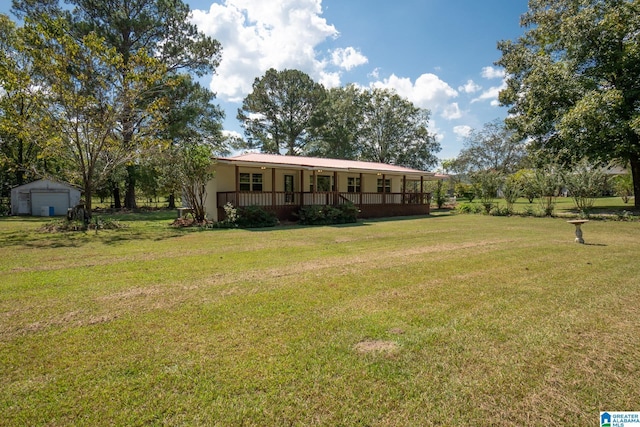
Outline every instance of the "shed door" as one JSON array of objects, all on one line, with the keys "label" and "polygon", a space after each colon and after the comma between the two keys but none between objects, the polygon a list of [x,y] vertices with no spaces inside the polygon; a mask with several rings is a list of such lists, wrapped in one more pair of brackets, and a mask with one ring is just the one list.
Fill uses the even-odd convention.
[{"label": "shed door", "polygon": [[42,192],[32,191],[31,196],[31,205],[32,209],[31,212],[33,216],[41,216],[41,208],[44,206],[54,206],[54,215],[66,215],[67,210],[70,206],[70,197],[68,191],[60,190],[62,191],[55,191]]},{"label": "shed door", "polygon": [[20,215],[28,215],[31,213],[30,202],[30,193],[26,192],[19,192],[18,195],[18,210],[17,214]]}]

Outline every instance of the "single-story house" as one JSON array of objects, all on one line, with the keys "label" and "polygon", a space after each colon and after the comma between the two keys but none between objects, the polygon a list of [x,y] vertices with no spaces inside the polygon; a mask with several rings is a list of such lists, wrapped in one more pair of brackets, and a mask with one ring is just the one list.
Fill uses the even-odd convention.
[{"label": "single-story house", "polygon": [[251,153],[231,157],[215,159],[213,179],[207,184],[206,210],[208,218],[217,221],[224,219],[224,205],[229,202],[235,207],[260,206],[275,213],[280,220],[294,219],[301,206],[316,205],[338,205],[353,202],[360,210],[363,218],[430,214],[430,194],[426,190],[425,181],[440,179],[433,173],[387,164],[360,161]]},{"label": "single-story house", "polygon": [[77,205],[80,203],[81,191],[72,185],[45,179],[39,180],[12,188],[11,193],[11,215],[18,215],[49,216],[58,215],[66,215],[68,209]]}]

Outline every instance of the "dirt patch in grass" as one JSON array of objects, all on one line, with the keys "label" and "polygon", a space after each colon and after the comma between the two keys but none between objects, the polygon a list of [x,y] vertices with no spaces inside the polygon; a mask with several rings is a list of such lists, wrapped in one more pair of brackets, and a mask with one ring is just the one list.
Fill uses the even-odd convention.
[{"label": "dirt patch in grass", "polygon": [[358,343],[354,346],[354,350],[360,354],[377,353],[384,353],[386,354],[393,353],[398,350],[398,345],[395,341],[377,340],[366,340]]}]

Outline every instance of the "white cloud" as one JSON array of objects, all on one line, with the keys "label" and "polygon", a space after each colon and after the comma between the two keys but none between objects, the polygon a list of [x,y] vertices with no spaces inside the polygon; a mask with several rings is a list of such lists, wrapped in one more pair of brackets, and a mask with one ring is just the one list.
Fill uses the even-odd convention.
[{"label": "white cloud", "polygon": [[466,84],[458,87],[458,91],[465,93],[474,93],[480,90],[482,87],[474,82],[473,80],[468,80]]},{"label": "white cloud", "polygon": [[473,129],[472,128],[471,126],[465,125],[458,125],[460,126],[455,126],[453,127],[453,131],[458,137],[460,139],[468,137]]},{"label": "white cloud", "polygon": [[490,79],[503,79],[505,76],[505,71],[502,69],[496,68],[489,66],[483,68],[481,74],[483,78]]},{"label": "white cloud", "polygon": [[[241,101],[251,90],[254,79],[262,76],[270,67],[278,70],[289,69],[298,69],[310,75],[314,80],[325,82],[332,86],[339,85],[340,73],[326,69],[332,63],[319,57],[316,47],[328,39],[337,38],[339,34],[336,28],[328,23],[322,16],[321,0],[271,0],[267,2],[251,0],[226,0],[221,4],[214,3],[208,10],[192,10],[192,21],[203,32],[219,41],[223,48],[221,63],[211,81],[211,88],[223,100],[234,102]],[[348,47],[340,49],[331,55],[343,69],[347,70],[367,62],[366,57],[355,49]]]},{"label": "white cloud", "polygon": [[504,81],[500,86],[496,86],[492,87],[485,91],[476,98],[471,101],[471,103],[482,101],[491,100],[490,105],[493,106],[498,106],[499,104],[498,98],[499,92],[507,87]]},{"label": "white cloud", "polygon": [[460,118],[461,114],[457,103],[450,103],[450,100],[458,96],[458,92],[434,74],[430,73],[424,73],[414,83],[408,78],[402,78],[392,74],[389,78],[371,83],[371,87],[393,89],[401,96],[405,97],[419,107],[429,109],[433,113],[447,119]]},{"label": "white cloud", "polygon": [[222,133],[225,138],[235,138],[242,139],[243,136],[238,132],[237,131],[229,130],[222,130]]},{"label": "white cloud", "polygon": [[336,72],[321,72],[319,77],[318,82],[325,86],[325,88],[330,88],[339,87],[341,84],[340,73]]},{"label": "white cloud", "polygon": [[345,49],[341,48],[335,49],[332,53],[332,63],[337,66],[344,69],[349,70],[357,66],[362,65],[368,62],[368,58],[356,50],[352,47],[348,47]]},{"label": "white cloud", "polygon": [[445,107],[441,115],[443,117],[448,120],[457,119],[462,117],[462,114],[459,108],[458,103],[451,103]]}]

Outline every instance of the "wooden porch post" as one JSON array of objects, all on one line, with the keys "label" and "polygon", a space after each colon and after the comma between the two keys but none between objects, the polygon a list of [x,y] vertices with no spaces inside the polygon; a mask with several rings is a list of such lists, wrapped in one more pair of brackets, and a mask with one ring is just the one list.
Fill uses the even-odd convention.
[{"label": "wooden porch post", "polygon": [[333,205],[337,205],[339,204],[338,199],[338,193],[339,195],[338,188],[339,190],[338,183],[338,172],[334,170],[333,179],[333,186],[334,184],[333,193]]},{"label": "wooden porch post", "polygon": [[360,173],[359,176],[360,187],[359,196],[359,205],[361,209],[362,207],[363,189],[364,184],[363,177],[363,173]]},{"label": "wooden porch post", "polygon": [[[317,191],[317,176],[315,168],[313,171],[312,178],[312,192],[314,195]],[[313,196],[314,202],[315,204],[315,196]]]},{"label": "wooden porch post", "polygon": [[402,204],[405,204],[406,202],[406,175],[403,176],[402,189]]},{"label": "wooden porch post", "polygon": [[240,192],[239,173],[239,167],[237,164],[235,167],[235,199],[236,207],[239,207],[240,205],[239,190]]},{"label": "wooden porch post", "polygon": [[422,175],[420,178],[420,204],[424,204],[424,178]]},{"label": "wooden porch post", "polygon": [[300,172],[300,203],[299,203],[301,207],[304,206],[304,169],[301,169]]},{"label": "wooden porch post", "polygon": [[276,194],[275,190],[276,182],[276,172],[275,168],[272,168],[272,207],[275,208],[276,206]]}]

